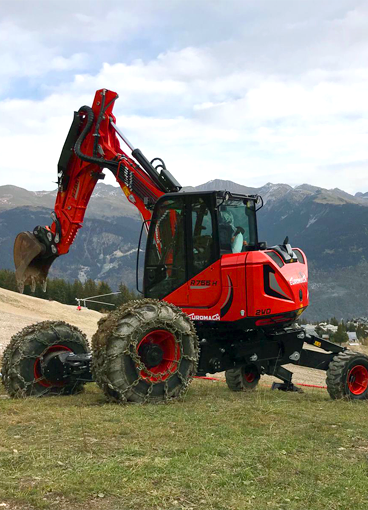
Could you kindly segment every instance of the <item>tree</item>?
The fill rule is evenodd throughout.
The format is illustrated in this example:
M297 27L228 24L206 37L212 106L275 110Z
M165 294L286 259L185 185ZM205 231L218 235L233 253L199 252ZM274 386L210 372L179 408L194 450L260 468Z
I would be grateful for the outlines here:
M132 293L125 284L121 283L119 286L118 290L120 294L117 295L116 301L116 305L119 306L128 302L133 299L136 299L135 293Z
M94 280L90 279L88 279L85 283L83 287L83 297L88 298L98 295L97 288L97 286ZM89 302L89 304L88 301L86 303L89 309L97 310L98 306L94 303Z
M72 304L76 303L75 302L75 298L79 298L83 297L84 289L83 285L77 278L73 283L71 287Z
M356 329L356 325L352 322L348 322L346 328L347 332L355 332L357 328Z
M110 294L112 293L112 289L111 288L106 282L102 281L101 280L98 284L97 289L97 294L100 295L106 294ZM103 298L103 300L108 302L110 300L111 302L111 296L108 296Z
M68 285L66 281L58 278L58 279L49 280L48 285L48 296L52 299L65 304L69 303L69 298Z
M340 325L339 324L337 319L335 318L337 317L332 317L330 320L330 324L336 326Z
M367 332L363 325L359 324L356 331L358 340L362 340L368 336Z
M97 286L94 280L90 279L89 279L84 283L83 290L83 297L91 297L97 295Z
M347 342L349 338L346 332L344 324L339 324L338 327L337 331L334 334L332 338L334 342L340 344L345 343Z
M17 291L17 286L14 272L9 270L0 270L0 287L13 291Z
M114 299L114 296L103 296L104 294L109 294L113 293L111 288L106 282L100 281L97 287L97 295L102 295L103 297L99 298L96 300L101 301L107 303L112 303L114 302L113 297ZM106 309L111 310L112 307L104 305L97 305L96 303L96 308L99 312Z

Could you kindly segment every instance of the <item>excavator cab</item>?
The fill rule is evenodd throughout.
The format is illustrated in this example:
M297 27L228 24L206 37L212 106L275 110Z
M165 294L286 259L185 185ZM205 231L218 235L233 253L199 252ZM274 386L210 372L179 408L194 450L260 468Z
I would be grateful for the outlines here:
M155 207L150 225L146 249L144 279L144 293L146 297L162 299L194 279L209 267L214 265L225 254L234 254L257 249L258 240L257 235L256 210L257 196L249 196L237 195L226 192L202 192L166 194L159 199ZM176 292L176 304L185 305L184 291L181 296ZM216 280L220 282L220 274Z

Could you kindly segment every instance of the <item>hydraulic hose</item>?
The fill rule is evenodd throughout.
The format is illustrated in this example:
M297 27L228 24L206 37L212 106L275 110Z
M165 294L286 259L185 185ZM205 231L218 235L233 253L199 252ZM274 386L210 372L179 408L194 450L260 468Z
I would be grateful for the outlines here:
M94 121L94 114L92 109L88 106L83 106L78 110L78 114L85 113L87 117L86 124L74 145L75 154L82 160L87 162L94 163L102 167L107 166L115 176L116 175L119 162L96 157L94 156L88 156L81 151L81 146L90 130ZM134 184L134 191L142 200L146 197L150 197L154 203L157 199L147 187L137 179ZM111 101L106 107L106 109L111 105Z
M93 156L88 156L81 151L81 146L92 126L94 119L94 114L92 108L88 106L82 106L78 111L78 113L85 113L87 116L87 120L86 124L78 138L74 146L74 150L76 155L82 160L88 162L94 163L100 166L108 165L111 166L117 166L119 162L111 161L107 160Z

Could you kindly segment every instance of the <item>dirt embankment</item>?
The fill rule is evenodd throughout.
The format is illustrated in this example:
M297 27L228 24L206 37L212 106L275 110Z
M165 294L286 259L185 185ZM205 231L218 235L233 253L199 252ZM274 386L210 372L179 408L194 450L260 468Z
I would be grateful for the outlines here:
M61 320L67 322L80 328L87 336L90 340L97 328L97 322L103 316L98 312L86 309L78 311L76 306L62 304L55 301L48 301L10 291L0 288L0 355L12 336L27 325L47 320Z

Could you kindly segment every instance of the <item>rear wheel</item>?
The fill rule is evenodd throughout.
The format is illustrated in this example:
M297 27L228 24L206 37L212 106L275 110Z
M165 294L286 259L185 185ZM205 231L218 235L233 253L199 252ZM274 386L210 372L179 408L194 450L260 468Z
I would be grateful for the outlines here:
M96 381L109 399L123 403L129 401L139 403L151 402L158 403L177 398L183 395L196 372L198 359L198 339L193 325L188 316L175 306L165 302L151 299L145 299L131 302L113 312L106 318L100 320L99 327L93 338L93 373Z
M328 368L326 381L328 392L333 399L339 399L343 398L351 400L363 400L368 398L368 357L360 353L349 351L345 351L334 357Z
M89 351L87 338L78 328L61 321L45 321L27 327L12 337L10 342L4 351L2 369L2 381L9 395L15 397L38 396L56 394L70 394L80 392L83 386L84 382L72 382L68 380L57 382L51 382L43 375L43 361L58 352L72 352L76 354L83 354Z
M237 368L231 369L226 371L225 374L227 384L230 390L235 391L243 391L252 390L256 388L260 379L260 375L259 372L255 366L245 366Z

